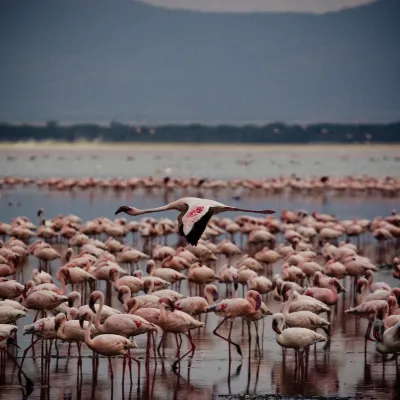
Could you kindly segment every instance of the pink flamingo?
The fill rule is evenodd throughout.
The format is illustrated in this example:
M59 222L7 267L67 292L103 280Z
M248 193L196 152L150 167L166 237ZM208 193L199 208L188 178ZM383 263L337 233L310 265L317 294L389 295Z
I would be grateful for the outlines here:
M185 312L190 315L198 315L206 312L207 308L211 305L218 300L218 291L216 286L211 284L207 284L204 289L204 298L199 296L189 297L184 298L175 302L174 305L175 309L181 311Z
M175 370L182 359L190 353L194 354L196 347L190 335L190 330L199 328L204 326L204 323L196 320L188 314L174 309L174 304L167 298L163 297L158 300L160 313L158 321L158 325L163 329L164 333L159 345L160 348L166 332L171 332L177 334L182 334L186 335L192 347L184 354L175 361L172 365L173 369ZM170 306L171 312L166 312L166 305Z
M226 211L245 212L251 212L263 214L272 214L276 212L272 210L255 210L243 209L226 205L212 200L190 197L186 197L173 202L161 207L142 210L127 206L120 207L115 213L116 214L123 212L129 215L135 216L148 213L159 212L170 210L176 210L180 212L178 217L179 231L180 235L186 238L189 243L196 246L200 238L212 216Z
M114 374L111 361L111 357L121 355L129 358L137 363L138 369L138 392L140 389L140 361L129 354L129 350L133 348L137 348L137 344L132 340L127 339L123 336L115 334L102 334L93 338L92 340L91 335L94 316L92 313L88 326L85 330L85 342L90 349L99 354L108 357L110 372L111 370L111 390L113 393L113 384ZM79 322L83 329L84 318L80 318ZM124 362L123 377L125 374L125 364Z
M226 299L214 305L208 307L206 311L209 312L214 312L224 317L214 330L213 334L228 342L229 344L229 357L231 358L231 344L235 347L239 355L242 356L241 346L231 340L231 335L233 324L236 318L240 316L249 316L255 313L260 309L262 302L260 294L253 290L249 290L245 298ZM220 327L226 320L230 320L230 326L228 338L224 337L217 332Z

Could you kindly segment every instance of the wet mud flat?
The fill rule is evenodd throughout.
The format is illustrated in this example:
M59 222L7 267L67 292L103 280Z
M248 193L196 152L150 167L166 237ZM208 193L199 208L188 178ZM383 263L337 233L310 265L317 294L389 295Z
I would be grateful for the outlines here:
M383 363L382 356L375 352L375 343L369 342L364 354L364 334L368 322L343 313L346 309L354 305L349 278L345 278L344 283L348 293L342 294L332 313L332 337L329 346L325 351L322 344L311 350L306 375L300 379L296 371L294 353L288 349L285 356L276 341L269 316L259 323L260 349L257 348L255 327L251 327L251 342L248 337L247 326L238 318L234 323L232 337L242 348L243 359L234 350L230 359L227 343L212 334L220 320L213 314L200 316L206 327L192 333L196 349L193 359L182 360L179 371L174 372L170 367L176 358L176 343L173 335L168 335L163 348L164 359L151 359L146 363L146 335L134 337L139 347L132 352L141 362L140 386L137 385L137 370L134 363L132 373L132 384L127 372L122 384L123 361L121 357L113 359L114 382L112 387L107 359L100 356L98 374L93 374L92 352L83 344L81 373L77 366L78 361L76 344L72 344L68 358L68 343L58 343L58 358L53 348L47 375L43 373L41 341L34 346L34 355L29 351L23 368L34 386L27 385L24 378L19 379L12 362L6 362L4 371L0 375L0 400L33 399L94 399L193 400L230 399L400 399L400 379L393 360ZM38 208L43 207L49 217L62 213L74 213L86 220L100 215L109 216L121 201L134 201L140 208L149 204L159 205L163 200L158 196L149 196L143 193L131 197L127 194L111 194L96 197L96 192L56 193L27 188L7 191L3 194L14 204L21 198L22 208L2 207L0 220L7 222L16 215L27 215L34 220ZM324 212L335 212L338 218L344 218L346 214L373 217L380 214L385 215L398 200L394 198L386 199L356 197L350 198L344 196L339 199L330 199L323 201L305 197L300 200L290 197L283 198L289 208L324 208ZM360 242L360 253L369 257L377 264L388 264L400 250L393 245L380 246L368 233ZM11 350L21 363L23 350L31 343L31 336L22 336L23 326L32 322L35 313L29 312L29 316L17 321L18 330L17 341L20 348ZM33 269L38 267L38 259L29 257L20 268L18 277L23 283L30 279ZM121 310L115 291L104 282L98 287L107 297L106 304ZM375 275L376 281L383 281L398 287L398 282L392 277L390 268L381 268ZM281 304L269 294L263 300L273 312L279 312ZM184 282L181 293L195 295L197 287ZM259 204L265 203L266 197L256 197L245 199L244 203ZM282 196L270 197L279 210L282 205ZM226 260L220 255L215 267L217 274ZM64 263L58 259L52 265L52 275ZM216 283L222 300L225 296L225 285ZM226 337L230 328L228 324L222 326L219 332ZM56 243L54 247L64 255L67 246ZM282 262L274 264L273 274L281 272ZM181 352L188 351L188 344L184 338ZM169 245L176 245L176 236L169 238ZM138 266L144 271L146 265L142 263ZM130 235L124 242L131 244ZM323 265L322 257L316 260ZM278 237L278 244L284 240Z

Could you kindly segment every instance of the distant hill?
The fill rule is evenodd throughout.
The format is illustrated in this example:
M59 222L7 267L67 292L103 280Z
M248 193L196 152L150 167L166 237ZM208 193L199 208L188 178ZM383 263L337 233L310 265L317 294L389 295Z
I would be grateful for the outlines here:
M0 121L45 121L52 119L63 121L129 121L152 124L198 122L207 124L224 123L236 124L278 121L305 123L319 121L348 122L382 122L400 119L400 0L383 0L361 7L324 15L263 13L251 14L213 14L158 8L130 0L0 0Z
M341 143L345 144L360 143L400 143L400 122L382 125L378 124L329 124L293 125L277 123L258 126L252 125L236 126L228 125L210 126L198 124L183 125L135 126L113 122L107 126L92 124L59 125L56 121L50 121L44 125L23 125L0 124L0 142L54 141L59 142L78 142L82 141L111 142L172 143L284 143L290 144Z

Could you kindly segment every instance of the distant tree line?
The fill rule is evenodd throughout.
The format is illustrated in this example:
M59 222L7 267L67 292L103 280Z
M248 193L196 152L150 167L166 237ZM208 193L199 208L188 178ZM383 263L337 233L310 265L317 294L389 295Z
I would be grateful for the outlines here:
M133 126L112 121L108 127L95 124L76 124L68 126L60 125L55 121L49 121L45 126L39 126L26 124L16 125L5 123L0 123L0 141L4 142L31 141L45 141L49 140L66 142L87 141L118 142L153 142L164 143L168 142L221 143L356 143L400 143L400 122L385 124L314 124L306 125L273 123L260 126L252 125L235 126L227 125L210 126L198 124L150 126Z

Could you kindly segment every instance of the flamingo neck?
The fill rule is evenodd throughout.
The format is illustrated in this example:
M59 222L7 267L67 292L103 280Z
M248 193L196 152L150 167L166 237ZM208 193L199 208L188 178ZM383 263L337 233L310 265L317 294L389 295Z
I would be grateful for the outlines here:
M85 331L85 343L90 347L92 347L92 340L90 336L92 326L94 317L92 313L89 323Z
M67 290L66 286L65 279L64 275L61 275L60 278L61 285L61 289L59 290L59 294L62 295L64 295L66 292L66 288Z
M164 206L147 209L142 210L138 209L136 209L133 215L140 215L150 213L160 212L172 209L174 208L172 207L171 206L172 203Z
M102 333L105 333L104 324L102 325L100 321L100 318L101 314L104 304L104 296L101 292L100 300L100 304L98 309L96 313L95 320L95 326L98 331Z
M213 296L212 295L210 291L210 288L206 287L204 289L204 296L207 301L208 304L210 305L214 304Z
M293 296L290 296L286 302L285 301L284 306L282 310L282 314L284 315L289 314L289 312L290 306L293 300Z
M154 289L154 282L152 279L150 282L150 286L147 294L149 295L153 293Z
M159 304L160 315L159 316L159 321L158 319L159 324L164 324L167 320L167 318L165 306L161 301Z
M361 292L358 297L358 304L361 304L363 301L367 291L369 289L367 284L365 284L364 283L363 288Z

